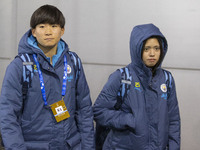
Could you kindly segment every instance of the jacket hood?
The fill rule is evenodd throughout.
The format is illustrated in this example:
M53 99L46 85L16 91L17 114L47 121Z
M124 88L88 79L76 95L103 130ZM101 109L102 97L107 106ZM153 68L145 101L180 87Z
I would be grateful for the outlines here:
M146 67L142 60L142 50L143 42L147 39L153 36L157 36L161 38L162 42L163 52L163 57L159 65L160 67L163 60L163 59L166 54L168 46L167 41L163 34L160 32L159 28L152 24L142 24L144 25L139 25L134 27L131 33L130 42L130 52L132 64L137 66L141 68L146 68Z
M32 46L34 45L29 44L28 40L32 35L31 29L29 30L24 34L19 43L18 48L18 54L26 53L28 54L41 53L41 51L38 47ZM67 43L65 43L61 38L60 43L61 41L63 46L64 44L64 49L68 51L69 49Z

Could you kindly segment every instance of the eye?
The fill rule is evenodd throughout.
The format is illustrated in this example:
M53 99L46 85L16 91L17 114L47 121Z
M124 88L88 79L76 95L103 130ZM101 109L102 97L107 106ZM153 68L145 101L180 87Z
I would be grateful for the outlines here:
M150 48L149 47L145 47L144 50L144 51L148 51Z
M158 51L160 50L160 47L155 47L155 50Z
M54 28L58 27L58 25L55 25L55 24L51 26Z
M44 25L39 25L39 28L44 28Z

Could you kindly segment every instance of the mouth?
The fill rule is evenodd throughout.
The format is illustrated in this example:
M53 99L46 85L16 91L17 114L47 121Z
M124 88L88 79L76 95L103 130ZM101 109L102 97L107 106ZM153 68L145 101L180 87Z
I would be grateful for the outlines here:
M53 38L47 38L43 40L49 41L53 40Z
M157 61L155 60L157 59L148 59L148 61L153 62Z

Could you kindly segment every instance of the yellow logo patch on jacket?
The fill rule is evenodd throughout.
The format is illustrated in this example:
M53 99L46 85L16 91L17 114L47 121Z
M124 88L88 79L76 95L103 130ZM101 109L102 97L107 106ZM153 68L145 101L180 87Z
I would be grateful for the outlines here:
M140 87L140 82L135 82L135 87Z

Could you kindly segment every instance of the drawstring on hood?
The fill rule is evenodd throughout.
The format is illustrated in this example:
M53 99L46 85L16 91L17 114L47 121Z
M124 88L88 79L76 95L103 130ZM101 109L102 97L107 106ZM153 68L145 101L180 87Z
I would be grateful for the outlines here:
M134 27L131 33L130 42L130 46L131 64L134 66L136 66L142 69L146 68L146 70L148 70L144 63L141 56L142 56L142 49L144 41L153 36L156 37L160 37L160 38L162 42L162 46L163 52L162 50L163 55L157 67L160 67L165 56L166 55L168 46L166 38L164 36L156 26L152 24L145 24L143 25L139 25Z

